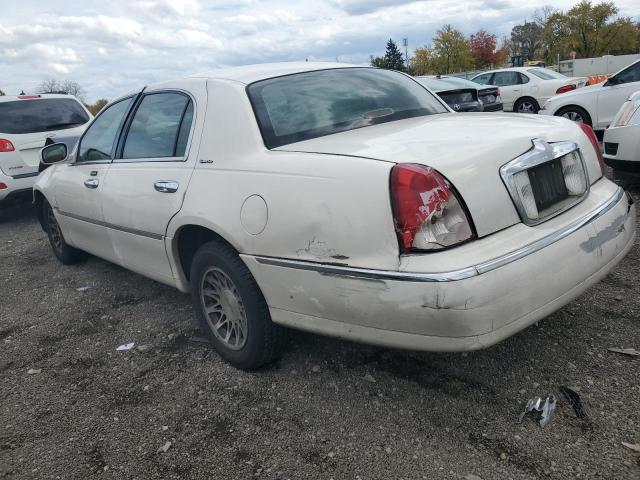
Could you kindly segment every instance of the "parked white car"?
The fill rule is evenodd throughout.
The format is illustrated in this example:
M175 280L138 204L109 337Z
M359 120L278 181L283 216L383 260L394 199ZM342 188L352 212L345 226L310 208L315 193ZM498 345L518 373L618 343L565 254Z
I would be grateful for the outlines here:
M33 184L37 176L40 159L40 153L48 137L79 135L93 116L74 96L55 94L33 94L14 96L0 96L0 203L7 203L15 199L31 197Z
M99 114L69 156L64 143L45 147L42 161L52 165L40 175L35 187L35 200L55 254L64 264L80 260L86 251L191 294L201 326L221 356L240 368L255 368L273 359L284 345L284 326L388 347L440 351L460 351L484 348L508 337L565 305L607 274L633 245L636 217L632 198L605 177L592 130L566 119L490 113L454 113L412 78L399 72L363 67L305 62L232 68L158 84L116 100Z
M607 81L572 92L553 97L544 104L540 114L562 116L572 120L589 124L596 130L604 130L611 124L614 117L622 105L632 93L640 89L640 62L639 60L611 76Z
M614 118L611 124L604 132L604 156L605 162L615 169L622 170L640 170L640 90L631 95L628 99L622 106Z
M499 87L504 110L522 113L537 113L541 107L550 97L575 90L584 87L588 80L584 77L567 77L550 69L538 67L516 67L489 71L473 77L472 81L485 85L489 84Z

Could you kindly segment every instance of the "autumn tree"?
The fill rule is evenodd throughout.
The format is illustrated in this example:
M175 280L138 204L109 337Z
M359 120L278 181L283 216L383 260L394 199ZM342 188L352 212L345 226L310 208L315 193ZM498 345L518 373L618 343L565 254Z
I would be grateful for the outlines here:
M497 63L496 35L492 34L488 34L485 30L481 30L470 36L469 41L471 52L474 62L476 68L480 68L492 65Z
M469 42L460 31L447 24L436 32L432 45L434 72L441 74L447 74L465 70L472 67L473 63Z
M85 105L88 110L95 116L96 115L108 104L108 100L104 99L99 99L93 104L87 104Z
M40 83L39 91L42 93L56 93L63 92L74 96L84 102L85 89L75 81L69 80L58 81L57 79L47 79Z
M524 24L517 25L512 28L511 35L511 39L515 53L522 55L528 60L533 60L537 55L542 53L541 50L544 44L544 28L535 22L529 22L525 21Z
M428 74L433 73L433 54L429 46L425 45L423 47L416 49L413 56L410 60L410 70L413 75L424 75Z
M618 17L618 9L613 2L603 2L599 4L593 5L590 0L583 0L565 12L556 12L549 16L544 32L545 41L561 54L566 55L571 51L575 51L578 57L586 58L600 56L606 54L621 54L637 52L639 46L638 27L629 17Z

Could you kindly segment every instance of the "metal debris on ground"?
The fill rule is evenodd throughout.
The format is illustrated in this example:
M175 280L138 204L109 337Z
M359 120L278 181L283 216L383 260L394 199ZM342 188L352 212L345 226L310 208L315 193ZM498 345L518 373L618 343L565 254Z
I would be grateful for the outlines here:
M543 401L541 397L535 397L528 400L524 410L518 418L518 423L522 423L526 415L531 412L541 412L541 416L539 422L540 426L544 427L549 423L552 414L555 409L557 401L554 395L550 395Z
M628 449L629 449L635 452L640 453L640 444L631 444L626 442L622 442L622 445Z
M91 286L83 286L76 289L79 292L84 292L89 290L95 287Z
M637 350L633 348L620 348L610 347L612 348L608 348L608 351L634 357L640 357L640 351Z
M578 418L582 418L586 416L583 407L579 394L571 388L564 386L560 386L560 391L571 405L573 408Z
M168 441L165 444L158 448L157 453L165 453L168 451L172 444L172 442Z
M126 351L130 350L134 347L135 343L134 342L130 342L130 343L123 344L117 347L116 350L117 351Z
M32 368L27 371L27 374L32 375L36 375L41 373L42 371L41 369L37 368Z

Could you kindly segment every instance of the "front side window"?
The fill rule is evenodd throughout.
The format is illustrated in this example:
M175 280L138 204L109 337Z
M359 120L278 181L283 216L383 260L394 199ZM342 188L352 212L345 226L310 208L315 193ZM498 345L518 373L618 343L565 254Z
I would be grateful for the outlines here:
M640 81L640 62L637 62L621 72L616 76L617 83L621 84L625 83L638 82Z
M81 141L76 162L86 162L106 160L112 160L114 156L116 137L118 133L131 104L133 97L129 97L118 102L106 108L96 119L87 130Z
M518 72L512 71L503 71L501 72L497 72L494 74L493 83L494 85L503 87L508 86L520 84L520 78Z
M37 99L20 100L0 103L0 133L11 134L23 134L54 131L77 127L89 122L89 116L79 103L75 100L70 98L41 98Z
M259 81L248 86L247 90L266 146L272 148L309 139L354 129L408 118L449 112L445 106L432 94L411 78L397 72L368 68L346 68L301 73Z
M492 74L490 73L486 73L473 78L473 80L472 81L479 84L485 85L489 83Z
M122 155L123 159L180 157L184 155L193 117L193 106L189 97L183 94L168 92L166 93L154 93L145 96L137 108L127 134Z

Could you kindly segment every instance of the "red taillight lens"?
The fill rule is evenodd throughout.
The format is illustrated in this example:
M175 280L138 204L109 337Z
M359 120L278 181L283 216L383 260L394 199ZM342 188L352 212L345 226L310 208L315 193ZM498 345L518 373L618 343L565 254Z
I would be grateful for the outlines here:
M14 146L11 141L10 141L6 139L1 139L0 137L0 152L12 152L15 150Z
M395 225L402 253L443 249L473 239L476 235L469 216L451 184L442 176L432 168L414 164L398 164L391 170L391 194Z
M579 126L581 127L583 131L589 139L596 153L601 170L602 175L604 175L605 169L605 165L604 161L599 144L598 140L591 126L582 122L578 122Z
M1 182L0 183L0 190L3 190L8 188L6 184Z
M568 84L570 85L565 85L561 87L560 87L556 90L556 94L560 94L568 92L576 89L577 88L575 84Z
M28 94L24 95L20 95L19 94L18 99L26 100L27 99L36 99L41 98L41 95L37 94Z

